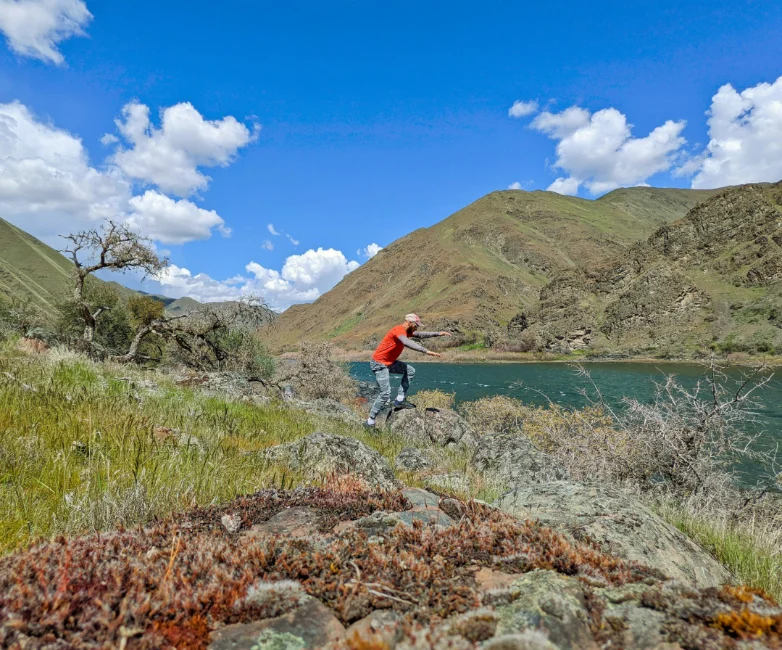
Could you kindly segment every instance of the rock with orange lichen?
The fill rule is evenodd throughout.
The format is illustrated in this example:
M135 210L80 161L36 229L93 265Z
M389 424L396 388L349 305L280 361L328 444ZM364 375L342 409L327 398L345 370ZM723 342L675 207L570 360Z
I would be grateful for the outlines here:
M782 648L782 609L762 591L737 586L703 589L667 579L656 569L606 553L590 541L580 541L533 521L522 521L480 503L441 497L421 489L382 490L345 476L318 487L262 491L221 505L188 510L143 528L51 540L0 558L0 648L32 650L166 649L189 650L302 650L315 647L335 650L565 650L572 648L737 648ZM442 527L443 508L454 516Z

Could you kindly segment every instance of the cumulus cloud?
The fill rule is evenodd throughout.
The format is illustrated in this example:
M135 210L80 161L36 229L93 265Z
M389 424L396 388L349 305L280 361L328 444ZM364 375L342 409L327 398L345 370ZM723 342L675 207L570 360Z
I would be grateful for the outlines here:
M280 271L267 268L253 261L245 266L249 277L238 276L226 281L215 280L205 274L194 275L186 268L172 266L159 276L158 281L168 295L176 297L188 296L200 301L236 300L249 295L261 296L269 306L277 310L283 310L293 304L313 301L337 284L344 276L359 266L358 262L348 260L342 252L334 249L308 250L305 254L289 256Z
M38 120L25 105L15 101L7 104L0 104L0 211L4 217L25 225L41 235L49 235L115 216L123 211L130 195L130 185L120 176L110 171L100 171L89 165L88 155L79 138L50 124ZM29 220L29 215L35 215L35 220Z
M80 139L72 134L36 118L28 108L18 101L0 105L0 215L56 246L60 243L57 235L89 227L109 218L124 220L143 234L160 242L179 244L189 241L208 238L214 228L226 236L231 232L216 211L201 208L188 200L176 200L152 189L139 196L132 196L132 183L116 168L100 170L90 165L87 153Z
M371 243L366 247L358 251L358 254L368 259L373 258L379 251L384 248L375 243Z
M692 183L692 188L710 188L752 182L774 182L782 179L782 76L773 83L762 83L746 89L740 93L730 84L723 85L712 98L708 122L710 140L704 152L682 168L680 173L684 175L695 173Z
M568 175L557 178L548 189L564 194L576 194L583 184L592 194L598 194L623 186L639 185L655 173L671 170L686 140L680 135L686 124L682 121L667 121L642 138L633 138L625 115L613 108L604 109L594 113L579 107L571 107L560 113L543 112L533 120L531 127L558 141L556 149L557 157L553 167L564 171Z
M168 244L181 244L190 241L210 238L213 227L224 236L230 236L230 229L226 228L224 220L213 210L202 209L188 200L175 200L154 190L148 190L143 195L132 197L129 202L131 213L127 220L130 225L147 237Z
M290 234L286 233L285 234L286 238L288 239L293 246L298 246L300 243L300 241L293 238Z
M269 240L266 240L262 242L261 247L262 248L268 251L273 251L274 247L273 243Z
M520 182L517 181L510 184L507 189L512 190L521 190L522 186Z
M267 229L269 233L275 236L279 236L283 233L278 232L275 228L273 224L269 223L267 226Z
M227 166L233 161L239 149L256 139L260 126L256 124L252 130L231 116L218 120L207 121L190 103L180 103L164 109L161 114L161 127L157 128L151 124L149 107L138 102L132 102L123 107L121 119L115 121L119 132L129 147L120 145L110 160L129 177L183 197L205 189L211 179L199 171L199 167Z
M65 60L57 48L57 44L70 37L84 35L83 29L93 17L82 0L0 0L0 30L6 35L10 48L20 54L56 64L60 64Z
M538 103L535 101L523 102L525 101L516 100L509 110L508 116L518 118L530 115L536 113L538 109Z

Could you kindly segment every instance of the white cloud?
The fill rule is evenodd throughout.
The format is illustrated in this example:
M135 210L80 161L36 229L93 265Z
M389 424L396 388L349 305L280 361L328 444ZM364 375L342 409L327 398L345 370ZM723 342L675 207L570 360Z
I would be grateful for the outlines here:
M197 239L207 239L215 227L226 237L230 232L223 220L215 211L203 209L186 200L175 200L152 189L140 196L132 197L130 181L115 168L101 171L91 166L81 140L68 132L36 118L27 107L18 102L0 105L0 214L56 247L62 243L57 236L93 226L106 219L125 219L140 232L161 242L178 244Z
M252 130L229 115L220 120L207 121L190 103L180 103L163 110L161 114L161 128L156 128L151 124L149 107L136 101L123 106L121 119L116 120L117 129L131 148L119 147L110 160L129 176L145 183L158 186L161 190L183 196L205 189L211 179L200 171L199 167L227 166L232 162L238 151L256 138L260 126L256 124Z
M637 185L656 173L669 170L674 165L676 156L687 141L680 135L685 125L684 121L675 122L670 120L653 130L644 138L631 137L631 126L624 115L614 108L604 109L592 114L588 110L578 107L571 107L558 114L543 112L534 119L531 127L558 141L556 149L557 159L553 167L565 171L568 175L558 178L548 189L565 194L576 194L580 186L584 185L592 194L598 194L623 186Z
M530 115L536 113L539 107L537 101L531 101L527 102L516 100L509 110L508 115L512 117L518 118Z
M263 241L260 247L268 251L272 251L274 248L274 246L272 242L268 240Z
M40 236L47 237L65 231L71 231L87 224L118 215L124 210L130 195L129 185L118 173L100 171L90 166L88 156L79 138L50 124L39 121L26 106L16 101L0 105L0 214Z
M230 230L226 228L224 220L213 210L205 210L186 200L176 200L152 190L148 190L142 195L131 198L129 202L131 213L127 220L130 225L146 236L161 242L171 244L180 244L190 241L210 238L212 229L216 227L223 236L230 236Z
M256 262L250 262L245 269L252 277L237 276L226 281L215 280L205 274L194 275L187 269L172 265L158 279L166 294L175 297L189 296L199 301L234 300L250 295L260 296L274 309L283 310L293 304L313 301L337 284L345 275L359 266L357 261L349 261L339 250L318 248L302 254L288 257L280 271L264 267Z
M507 189L512 190L521 190L522 186L520 182L517 181L510 184Z
M268 232L274 236L284 236L290 241L293 246L298 246L301 241L297 240L288 233L283 231L278 231L272 223L268 223L267 228Z
M723 85L713 97L708 120L710 140L703 154L682 167L681 173L685 176L697 171L692 183L692 188L710 188L752 182L774 182L782 179L782 76L773 83L762 83L738 93L730 84Z
M60 65L65 60L57 48L57 44L70 37L84 35L83 29L92 17L83 0L0 0L0 30L6 35L11 49L20 54Z
M366 247L358 251L358 254L368 259L373 258L379 251L384 248L375 243L371 243Z

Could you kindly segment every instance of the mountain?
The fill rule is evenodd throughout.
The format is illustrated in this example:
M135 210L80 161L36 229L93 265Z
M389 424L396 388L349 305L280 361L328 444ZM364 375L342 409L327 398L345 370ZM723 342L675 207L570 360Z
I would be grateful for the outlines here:
M506 326L515 315L537 308L540 291L558 273L584 265L589 266L628 251L634 243L653 234L660 226L682 218L691 208L709 198L715 192L641 187L617 190L593 201L549 192L500 191L489 194L433 226L412 232L384 249L312 304L294 306L283 312L268 335L275 349L294 349L302 339L323 340L328 338L347 348L368 348L391 325L413 310L422 315L427 328L456 327L464 331Z
M611 257L600 264L561 271L541 290L539 308L529 316L530 328L547 347L563 349L590 347L641 353L669 352L675 356L707 344L724 351L744 351L758 353L782 352L782 182L774 185L751 185L726 189L690 211L685 218L661 227L645 241L634 246L620 257Z
M73 264L67 257L26 232L0 218L0 301L5 296L17 298L28 297L48 314L55 309L58 302L71 295L73 284L72 276ZM135 295L149 295L168 307L179 302L165 296L132 290L114 281L107 281L106 285L111 287L126 300ZM93 282L102 283L101 279L93 278ZM197 303L190 299L181 299Z
M61 254L29 234L0 218L0 298L4 294L8 296L19 297L28 296L39 306L48 311L54 308L57 302L68 294L72 288L71 275L72 263Z

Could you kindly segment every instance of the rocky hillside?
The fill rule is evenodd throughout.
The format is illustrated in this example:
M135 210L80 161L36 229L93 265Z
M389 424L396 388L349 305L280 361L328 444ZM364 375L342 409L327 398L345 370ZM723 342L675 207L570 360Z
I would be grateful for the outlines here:
M782 183L774 185L753 185L725 190L693 209L685 218L659 228L648 240L598 266L584 265L558 273L541 291L539 308L530 315L530 327L549 348L563 349L590 347L634 352L671 349L674 353L685 348L711 344L726 351L774 352L782 348Z
M554 276L563 271L598 262L628 250L633 243L686 214L694 206L712 195L710 191L635 188L618 190L593 201L546 192L503 191L491 193L428 229L419 229L388 246L311 305L295 305L282 314L270 338L276 348L294 347L303 339L332 339L345 347L362 348L368 346L403 314L412 311L425 314L427 325L485 329L487 321L506 325L516 313L536 307L540 290Z

